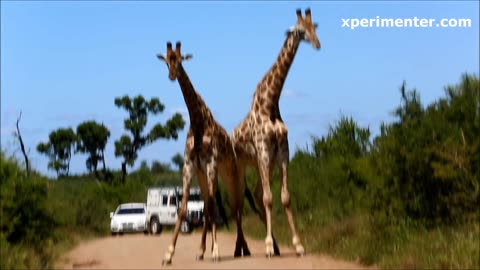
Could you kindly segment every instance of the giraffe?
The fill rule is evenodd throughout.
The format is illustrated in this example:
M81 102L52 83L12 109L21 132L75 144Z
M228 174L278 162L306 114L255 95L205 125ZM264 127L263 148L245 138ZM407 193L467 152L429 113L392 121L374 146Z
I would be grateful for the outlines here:
M183 179L183 194L179 214L174 231L172 241L163 259L163 264L171 264L181 223L185 219L188 196L192 177L196 175L198 179L201 192L205 205L205 221L203 226L200 250L197 259L202 260L204 256L207 229L211 226L212 236L212 257L215 262L219 259L218 243L216 237L216 226L214 216L215 195L218 185L217 175L219 174L225 183L228 194L230 207L236 220L237 230L237 237L234 256L239 258L242 254L249 257L250 253L242 229L242 216L245 184L243 178L239 178L236 162L236 155L233 144L227 132L214 118L210 110L201 97L195 90L187 74L182 65L182 61L192 59L192 54L181 55L181 43L177 41L175 51L172 48L172 43L167 41L167 52L165 56L158 53L158 58L166 63L169 70L169 77L171 81L178 80L190 117L190 127L188 131L184 155L184 165L182 169Z
M246 166L255 168L257 175L257 183L255 193L255 197L260 209L260 217L266 227L266 254L269 258L273 255L279 255L278 247L272 234L271 212L272 208L272 195L270 187L271 174L274 167L278 165L280 169L281 187L281 201L286 214L292 236L292 242L296 250L297 255L305 255L305 250L296 231L292 212L290 206L290 195L288 189L288 164L289 160L288 131L280 115L279 100L283 85L300 43L303 39L311 44L316 49L320 49L320 43L315 31L317 26L311 19L311 11L308 7L305 12L305 17L303 17L300 9L296 9L297 23L287 31L287 36L282 48L274 64L264 76L257 86L253 97L253 101L249 112L242 122L233 130L232 139L235 145L240 176L244 178Z

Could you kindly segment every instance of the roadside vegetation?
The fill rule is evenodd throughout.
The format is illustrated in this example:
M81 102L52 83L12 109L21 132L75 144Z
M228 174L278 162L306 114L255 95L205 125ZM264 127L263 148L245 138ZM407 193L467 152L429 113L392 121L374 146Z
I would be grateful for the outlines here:
M391 123L383 123L379 134L373 138L368 127L360 127L352 117L342 115L338 122L332 124L327 134L312 138L308 148L296 150L289 167L289 187L297 228L307 251L327 253L336 257L383 268L422 269L429 268L480 269L480 135L480 86L478 76L465 74L457 84L445 87L445 96L428 105L422 104L417 89L409 90L404 82L400 88L401 104L392 111L396 119ZM114 104L131 111L125 122L126 131L131 131L132 136L125 135L116 142L116 154L123 157L122 170L116 171L107 168L103 152L110 134L104 125L89 121L76 128L66 128L52 132L48 142L40 143L37 149L50 158L49 168L57 172L57 179L50 179L31 169L24 168L24 164L2 150L0 168L0 269L51 268L60 254L82 239L109 235L109 213L122 202L146 201L146 191L149 186L164 185L181 185L180 168L183 162L180 154L171 158L176 167L156 161L151 164L142 161L138 169L127 174L126 165L132 166L137 159L137 150L159 138L176 139L178 130L183 128L184 122L179 115L153 129L145 135L141 135L147 119L147 108L142 106L143 118L134 120L130 98L124 97ZM276 238L282 244L291 245L291 236L280 200L280 184L275 171L272 189L274 198L273 231ZM264 226L245 201L245 232L259 239L265 239ZM83 175L70 175L69 170L69 159L77 151L89 154L86 164L88 172ZM247 175L247 185L253 190L257 179L250 171ZM163 106L156 100L150 102L153 111L163 111ZM137 97L137 102L147 106L145 99ZM236 231L232 225L228 231Z
M297 150L289 165L289 187L296 224L308 252L322 252L367 265L376 265L383 268L420 269L480 269L480 259L480 87L478 75L463 75L459 84L445 87L445 96L426 106L422 104L417 90L408 90L404 82L400 88L401 104L392 110L396 121L382 124L379 136L371 139L368 127L361 127L350 117L342 116L340 120L332 125L326 135L313 138L308 148ZM291 245L291 236L280 199L280 182L274 179L272 186L274 199L273 232L277 239L284 244ZM247 218L245 230L262 240L265 236L265 229L255 216L251 215ZM252 173L248 180L249 186L254 187L255 179Z

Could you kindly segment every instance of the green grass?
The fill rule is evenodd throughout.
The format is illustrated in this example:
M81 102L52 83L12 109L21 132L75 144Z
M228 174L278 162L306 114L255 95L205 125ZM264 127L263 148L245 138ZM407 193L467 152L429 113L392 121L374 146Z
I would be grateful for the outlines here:
M319 218L300 214L295 218L298 232L308 253L322 253L331 255L335 258L357 262L366 266L374 265L386 269L480 269L480 236L478 223L466 224L456 227L439 227L429 230L416 226L407 224L385 227L372 225L369 216L365 214L348 217L321 225L313 220ZM275 237L280 244L291 246L291 234L284 214L274 216L273 220ZM246 234L256 239L265 240L265 228L257 216L251 214L245 217L244 228Z

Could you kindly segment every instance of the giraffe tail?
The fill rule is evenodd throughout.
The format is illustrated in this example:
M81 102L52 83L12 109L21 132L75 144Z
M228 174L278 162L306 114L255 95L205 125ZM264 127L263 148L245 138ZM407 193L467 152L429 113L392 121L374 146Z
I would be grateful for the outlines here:
M215 198L220 216L227 229L229 228L229 224L227 215L224 207L220 190L217 188L215 196L217 198Z
M252 194L249 188L247 187L246 182L246 177L245 179L245 197L246 197L249 204L253 211L257 214L259 214L259 212L257 208L256 207L254 199Z

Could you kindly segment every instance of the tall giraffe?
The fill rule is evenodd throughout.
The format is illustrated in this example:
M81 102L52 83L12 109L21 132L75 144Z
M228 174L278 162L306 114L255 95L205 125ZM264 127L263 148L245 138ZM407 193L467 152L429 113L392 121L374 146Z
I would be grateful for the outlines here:
M279 254L278 248L272 235L271 213L272 209L272 195L270 187L270 180L272 171L275 165L279 165L281 181L281 200L285 210L292 236L292 242L298 255L304 255L305 251L297 234L290 205L290 196L288 190L288 173L289 151L287 129L280 115L279 100L282 89L290 67L293 61L301 40L309 41L315 49L320 49L320 44L315 31L317 24L311 22L311 9L306 9L304 18L302 17L301 10L297 8L297 24L288 30L286 39L276 61L257 86L253 97L253 101L249 112L244 120L234 129L232 137L237 155L238 168L243 178L246 166L255 167L257 174L257 184L255 192L256 201L260 207L260 216L266 227L266 253L268 257Z
M236 219L237 231L237 237L234 255L236 257L243 255L248 256L250 253L242 229L242 216L244 196L244 179L239 177L236 162L236 156L234 146L227 132L214 118L211 112L201 97L195 90L189 78L182 65L182 61L190 59L192 55L181 56L181 43L177 41L175 51L172 50L172 44L168 41L166 56L158 54L158 58L166 63L169 70L169 80L178 80L189 113L190 121L190 127L188 131L184 155L183 178L183 194L179 214L174 231L172 242L164 256L163 264L171 264L181 223L185 219L188 196L192 177L196 175L198 179L203 199L206 206L205 213L205 221L203 226L200 250L197 259L203 259L205 251L205 245L207 229L211 225L212 233L212 257L215 261L219 259L218 245L216 237L215 210L215 194L217 190L218 182L217 176L220 175L224 181L229 196L229 204Z

